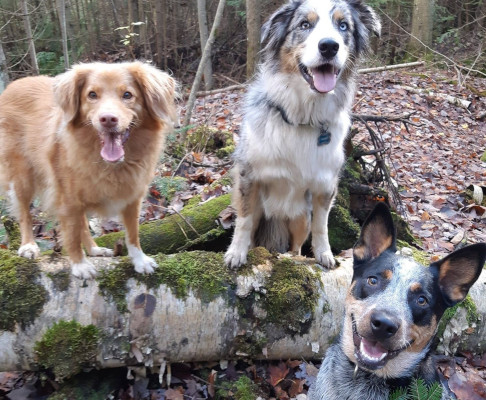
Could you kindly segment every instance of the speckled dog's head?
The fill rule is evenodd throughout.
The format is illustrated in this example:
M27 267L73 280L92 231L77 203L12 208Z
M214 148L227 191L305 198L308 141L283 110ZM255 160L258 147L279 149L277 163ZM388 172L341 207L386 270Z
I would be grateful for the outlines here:
M425 267L408 258L396 254L394 224L388 207L384 204L379 204L369 216L362 229L361 236L354 248L354 273L352 283L346 301L345 321L341 339L341 346L347 357L361 368L384 378L397 378L409 375L427 355L439 321L445 310L463 300L481 272L486 258L486 244L482 243L469 246L456 251L439 261L432 263L429 267Z
M277 72L300 74L314 92L325 93L332 91L341 78L347 78L352 70L357 59L368 47L370 34L375 33L379 36L381 29L380 22L374 11L360 0L291 0L275 12L264 25L262 29L262 43L266 44L263 51L265 61Z

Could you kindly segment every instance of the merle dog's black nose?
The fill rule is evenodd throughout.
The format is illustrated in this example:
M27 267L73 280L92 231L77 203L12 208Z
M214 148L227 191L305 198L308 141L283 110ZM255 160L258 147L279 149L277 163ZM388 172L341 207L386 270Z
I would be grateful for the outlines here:
M393 336L398 330L400 326L394 319L385 313L381 312L374 312L371 317L371 329L374 336L377 340L384 340L389 338Z
M337 53L339 49L339 44L335 41L331 39L321 39L318 44L319 51L324 58L330 59L334 57Z

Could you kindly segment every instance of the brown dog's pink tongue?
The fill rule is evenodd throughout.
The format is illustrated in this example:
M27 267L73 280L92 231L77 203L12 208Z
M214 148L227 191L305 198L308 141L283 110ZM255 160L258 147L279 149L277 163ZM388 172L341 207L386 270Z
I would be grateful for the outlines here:
M331 91L336 87L337 77L332 67L323 69L321 68L313 68L312 70L313 80L314 86L316 90L322 93L326 93Z
M123 147L122 140L122 136L119 134L113 134L108 132L102 134L102 144L101 155L104 160L110 162L117 162L123 157L125 153Z

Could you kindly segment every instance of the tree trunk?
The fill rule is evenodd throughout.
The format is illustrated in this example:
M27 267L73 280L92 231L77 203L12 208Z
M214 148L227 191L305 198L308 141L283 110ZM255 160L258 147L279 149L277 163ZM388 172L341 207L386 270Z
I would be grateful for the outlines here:
M254 75L258 62L258 57L260 49L260 40L261 18L261 2L258 0L246 0L246 11L247 33L247 63L246 76L248 80Z
M35 76L39 74L39 69L37 60L36 55L35 45L33 37L32 32L29 13L28 9L27 0L21 0L24 24L25 29L28 43L28 49L31 61L32 72Z
M338 269L327 271L314 267L312 259L275 257L259 247L250 253L249 265L233 273L224 266L222 253L191 252L168 256L157 256L159 267L153 275L146 276L134 273L131 264L124 258L94 258L99 274L96 280L81 281L70 276L65 258L43 258L37 262L21 259L6 250L0 250L0 348L0 371L37 369L39 365L55 368L62 362L68 362L68 370L63 370L63 378L78 373L77 360L66 357L74 352L84 354L83 346L95 348L94 358L83 366L103 368L138 364L157 365L166 362L212 361L237 358L270 359L320 358L341 329L345 297L352 275L352 259L341 259ZM485 271L469 293L475 307L458 307L441 336L440 351L451 353L466 349L480 353L486 351L486 326L475 322L486 320L486 300L482 289L486 283ZM68 332L59 332L68 320L97 333L95 342L70 342ZM52 336L65 338L49 346ZM49 357L41 352L48 347Z
M412 19L412 32L411 30L412 37L409 44L411 51L417 51L424 52L424 45L429 47L432 43L433 21L434 5L433 0L414 0L414 5Z
M69 69L70 64L69 60L69 56L68 41L67 34L66 11L66 7L65 0L57 0L57 5L60 24L62 41L63 54L64 58L64 64L65 70Z
M3 48L2 42L0 40L0 94L3 92L9 82L8 70L8 66L6 57Z
M197 0L197 10L199 30L200 34L201 54L203 53L208 39L209 33L208 27L207 12L207 7L206 0ZM203 74L205 85L205 90L211 90L213 86L213 76L211 57L207 57L207 59L203 67Z
M221 22L226 1L224 0L219 0L218 6L212 28L210 34L203 51L202 55L194 81L192 86L190 95L188 101L186 105L186 114L184 118L183 126L186 127L189 125L196 98L196 95L200 85L204 67L206 64L207 60L210 56L213 43L214 43L216 32ZM185 132L181 136L181 140L185 140Z

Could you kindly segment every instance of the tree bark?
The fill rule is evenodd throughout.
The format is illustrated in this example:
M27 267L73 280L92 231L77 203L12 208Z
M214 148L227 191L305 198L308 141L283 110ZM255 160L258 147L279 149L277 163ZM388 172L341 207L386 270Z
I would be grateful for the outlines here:
M7 60L4 52L2 43L0 40L0 94L2 93L8 84L9 83L8 68Z
M258 64L258 57L260 49L260 40L261 18L261 2L258 0L246 0L246 11L247 33L247 63L246 76L248 80L253 76L256 71L256 68Z
M157 258L159 265L157 272L147 277L133 273L132 268L123 259L109 258L94 258L100 272L97 280L81 281L65 273L63 285L55 278L68 268L66 259L43 258L30 268L39 270L30 282L45 291L44 300L33 319L0 330L0 371L37 369L39 360L34 350L35 344L42 340L55 323L73 320L84 326L93 325L99 330L96 359L90 366L104 368L138 364L157 365L166 362L208 361L237 358L270 359L320 358L341 329L345 297L352 275L352 259L341 259L339 268L329 271L323 271L313 265L313 260L301 258L278 258L261 249L252 252L251 265L234 273L224 269L222 253L192 252ZM441 337L439 351L449 353L467 349L480 353L486 351L486 324L472 322L466 308L458 308ZM486 300L483 292L486 281L485 271L470 292L471 300L475 305L475 321L486 321ZM3 276L0 280L0 301L6 288ZM7 263L4 249L1 253L1 271ZM9 300L21 307L25 299L13 298ZM201 265L201 270L191 272L192 265ZM205 284L201 282L204 278L206 272L210 277ZM64 350L60 346L58 356L62 359ZM11 253L14 261L18 258Z
M434 4L433 0L414 0L414 5L412 19L412 28L411 32L412 36L409 46L412 51L424 51L424 45L429 47L432 43L433 22Z
M197 10L199 30L200 34L201 54L203 53L209 36L208 24L207 13L207 7L206 0L197 0ZM205 64L203 67L203 74L205 85L205 90L211 90L213 86L213 73L212 66L211 57L207 57Z
M27 0L21 0L24 24L25 29L28 43L28 49L31 61L32 72L35 76L39 74L39 69L37 60L36 55L35 45L33 37L32 32L29 13L28 9Z

